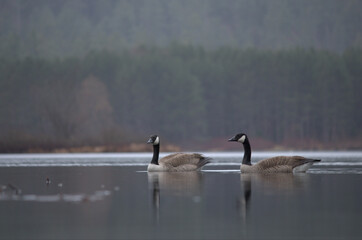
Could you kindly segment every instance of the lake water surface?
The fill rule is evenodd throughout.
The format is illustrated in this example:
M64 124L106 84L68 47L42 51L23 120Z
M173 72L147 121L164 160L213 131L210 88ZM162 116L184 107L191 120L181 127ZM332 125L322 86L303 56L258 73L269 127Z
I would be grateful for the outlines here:
M362 239L362 152L253 152L253 161L277 155L300 155L322 159L322 163L316 163L306 174L275 174L269 175L251 174L240 174L239 167L243 152L230 153L204 153L214 159L212 164L206 166L201 172L179 173L146 173L146 167L151 158L152 153L95 154L0 154L0 239Z

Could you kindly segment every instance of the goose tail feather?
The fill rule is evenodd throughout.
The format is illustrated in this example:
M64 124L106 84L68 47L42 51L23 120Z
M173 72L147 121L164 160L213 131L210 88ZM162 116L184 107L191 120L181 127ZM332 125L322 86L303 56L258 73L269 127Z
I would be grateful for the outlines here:
M201 155L200 158L199 162L197 163L197 167L198 169L203 167L205 165L211 162L211 158L207 157L205 157Z
M308 160L308 162L319 162L322 160L320 159L312 159L308 158L305 160Z

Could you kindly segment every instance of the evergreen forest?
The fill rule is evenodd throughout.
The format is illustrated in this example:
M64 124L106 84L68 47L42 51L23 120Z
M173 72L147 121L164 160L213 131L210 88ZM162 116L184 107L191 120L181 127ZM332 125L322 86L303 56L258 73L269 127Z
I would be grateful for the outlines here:
M25 151L30 148L49 148L88 145L111 145L137 141L143 142L151 134L157 133L170 142L179 144L207 142L213 139L224 139L241 130L256 138L265 139L281 145L291 142L327 144L334 143L341 147L348 147L342 141L356 141L362 137L362 97L362 49L350 49L340 54L322 50L307 49L279 50L263 50L222 47L212 50L186 45L173 44L168 47L142 46L119 53L104 51L91 52L85 56L60 59L49 59L29 57L22 59L0 58L0 151ZM310 148L320 147L312 144Z

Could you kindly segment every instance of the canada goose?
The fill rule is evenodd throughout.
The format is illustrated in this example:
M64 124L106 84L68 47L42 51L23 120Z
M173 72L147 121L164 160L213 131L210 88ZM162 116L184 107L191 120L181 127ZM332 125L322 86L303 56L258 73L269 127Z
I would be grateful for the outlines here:
M254 165L251 164L251 149L249 141L247 135L243 133L239 133L227 141L233 141L242 143L244 147L244 155L241 166L241 172L248 173L279 173L304 172L315 162L322 161L318 159L310 159L299 156L279 156L262 160Z
M205 164L209 163L211 158L205 157L201 154L195 153L177 153L171 154L159 159L160 140L157 135L153 135L148 140L147 144L153 144L153 157L151 162L148 166L148 172L160 172L164 171L171 172L192 171L196 171L202 168Z

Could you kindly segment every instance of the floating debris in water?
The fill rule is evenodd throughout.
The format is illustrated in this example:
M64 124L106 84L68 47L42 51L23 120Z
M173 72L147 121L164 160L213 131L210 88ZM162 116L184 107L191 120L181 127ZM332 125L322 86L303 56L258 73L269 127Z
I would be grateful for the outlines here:
M21 194L21 190L13 185L12 184L9 184L5 185L1 185L0 190L0 200L5 199L9 197L12 197L14 199L18 199L20 194Z
M99 190L91 194L85 194L81 193L75 194L62 194L46 195L28 194L22 195L4 191L0 192L0 201L24 201L31 202L29 201L36 202L68 202L77 203L94 202L103 200L107 196L111 195L111 192L106 190ZM1 189L8 189L7 186L1 186Z
M10 193L8 192L15 193L17 195L21 193L21 190L15 186L11 184L6 184L8 185L1 185L0 192L5 192Z

